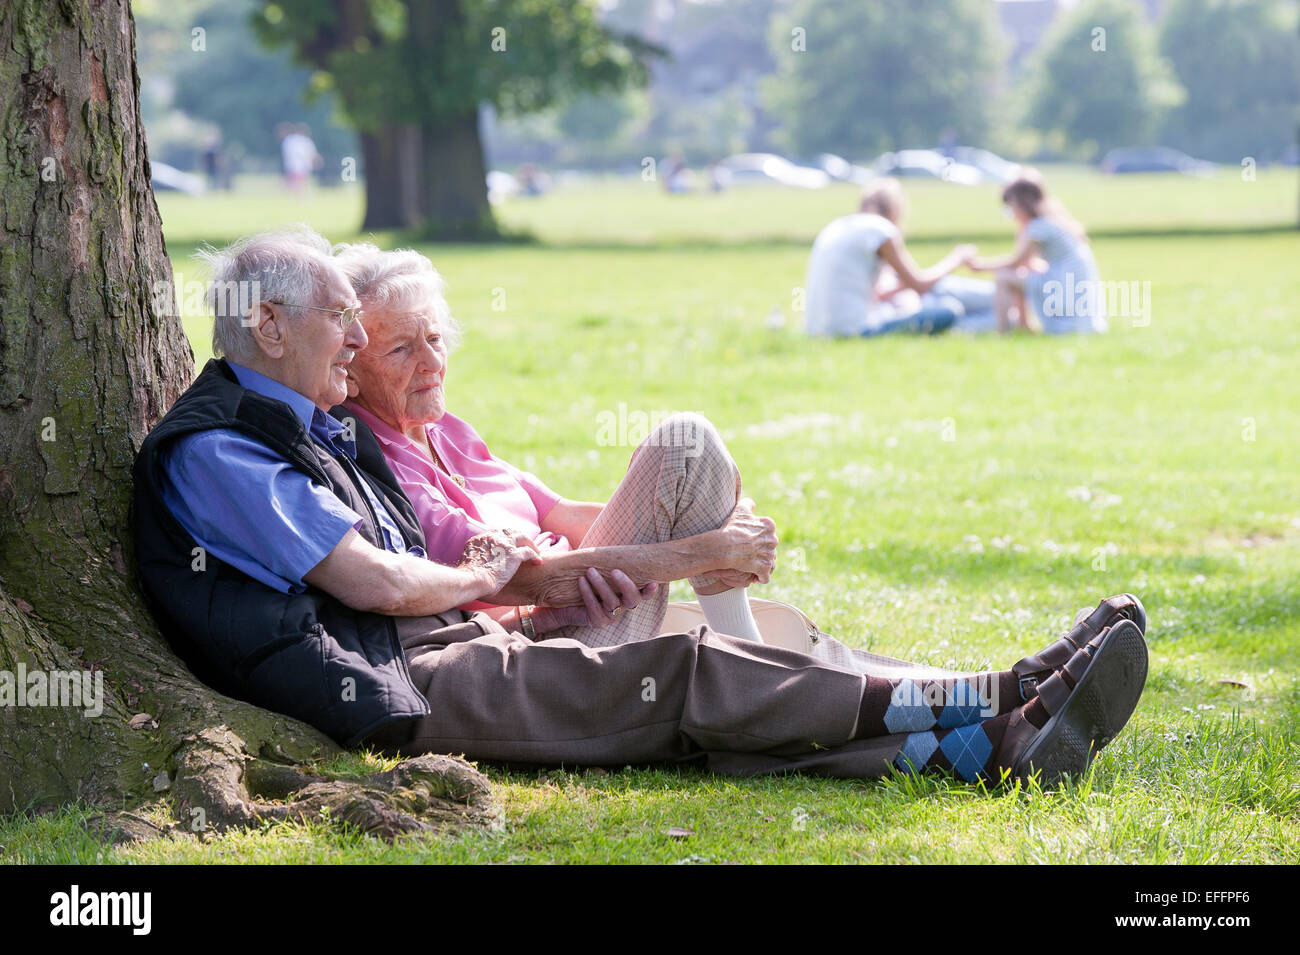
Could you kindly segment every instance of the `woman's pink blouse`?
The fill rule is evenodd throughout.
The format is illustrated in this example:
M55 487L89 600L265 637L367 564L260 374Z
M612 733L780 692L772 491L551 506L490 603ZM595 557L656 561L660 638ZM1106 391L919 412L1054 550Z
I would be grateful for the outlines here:
M467 541L476 534L506 529L527 534L542 551L571 549L565 538L541 530L541 523L560 498L537 477L493 456L479 435L468 423L447 412L439 421L426 425L429 441L451 473L465 478L463 489L406 436L351 401L345 405L372 429L388 462L414 506L426 538L425 548L429 558L452 566L459 562Z

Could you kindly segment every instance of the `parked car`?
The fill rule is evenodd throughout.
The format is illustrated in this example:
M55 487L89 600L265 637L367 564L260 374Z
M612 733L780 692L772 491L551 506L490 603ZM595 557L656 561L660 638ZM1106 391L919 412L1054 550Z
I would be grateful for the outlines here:
M976 167L946 156L935 150L921 149L906 149L883 154L874 161L872 169L876 174L902 177L917 176L930 176L963 185L977 185L984 181L984 174Z
M987 181L1006 183L1012 181L1019 174L1020 164L1013 162L984 149L966 146L958 146L951 149L952 157L955 161L978 169Z
M1196 159L1170 147L1144 146L1119 148L1109 151L1100 162L1100 169L1104 172L1115 174L1154 172L1177 172L1192 176L1207 177L1215 174L1216 168L1213 163Z
M205 184L202 178L196 175L186 173L168 164L156 161L150 161L152 187L154 191L178 191L195 196L202 195L205 191Z
M514 175L498 170L492 170L487 173L486 182L488 193L489 203L494 205L504 201L520 192L520 184Z
M876 177L870 168L854 164L835 154L823 153L816 158L817 165L825 172L835 180L851 182L861 185Z
M775 154L761 153L745 153L731 156L719 161L719 168L728 173L730 185L759 184L777 184L809 189L819 189L827 187L832 181L831 177L825 170L796 164Z

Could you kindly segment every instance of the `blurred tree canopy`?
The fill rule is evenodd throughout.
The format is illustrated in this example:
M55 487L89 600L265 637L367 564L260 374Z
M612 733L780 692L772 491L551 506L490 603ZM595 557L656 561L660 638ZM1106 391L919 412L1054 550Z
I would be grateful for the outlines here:
M194 118L218 126L224 147L235 157L250 157L269 167L278 163L280 146L275 127L282 122L304 122L311 126L311 135L330 169L339 170L342 157L357 154L355 133L339 125L334 97L317 81L314 86L312 70L292 64L286 51L272 52L249 40L248 20L259 0L214 0L195 13L194 22L206 30L203 52L184 51L184 66L176 75L172 105Z
M1267 0L1174 0L1163 21L1159 42L1162 53L1171 62L1187 95L1184 103L1170 112L1165 127L1166 142L1209 159L1235 162L1248 155L1261 160L1275 160L1294 144L1297 123L1300 119L1300 40L1296 4Z
M994 5L983 0L798 0L786 15L775 18L769 38L778 69L765 85L765 103L784 123L789 146L804 154L826 151L853 156L871 155L887 149L932 145L948 130L967 143L982 143L991 128L1004 53Z
M367 194L366 228L418 225L431 239L490 235L496 232L487 200L484 160L479 128L479 106L489 104L502 116L533 113L585 91L617 91L647 80L646 60L660 51L631 34L613 31L597 21L594 3L577 0L265 0L253 23L259 35L271 45L287 45L301 62L314 66L337 92L342 109L362 134Z
M1137 7L1128 0L1087 0L1065 16L1044 40L1031 65L1026 122L1087 159L1116 146L1149 144L1154 140L1161 111L1178 102L1183 94L1168 64L1157 54L1153 35Z
M493 232L483 187L484 147L499 168L524 160L565 167L637 169L641 158L680 150L694 163L741 151L783 151L805 160L826 149L860 161L887 149L932 145L945 134L1021 158L1091 158L1110 146L1162 142L1205 157L1234 163L1247 155L1265 163L1293 153L1300 108L1299 0L1170 0L1155 23L1136 0L1088 0L1073 9L1060 5L1045 37L1042 20L991 0L468 0L132 0L139 30L141 98L152 154L182 167L194 164L217 126L231 154L251 157L245 168L276 163L276 123L307 121L334 180L359 155L367 189L366 228L417 227L434 236ZM1030 54L1007 80L1002 76L1009 46L1003 28ZM205 30L205 47L193 49L193 31Z

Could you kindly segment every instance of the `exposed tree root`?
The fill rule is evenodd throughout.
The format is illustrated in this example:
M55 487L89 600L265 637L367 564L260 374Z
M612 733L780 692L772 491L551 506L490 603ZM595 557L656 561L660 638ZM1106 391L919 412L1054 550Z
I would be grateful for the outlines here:
M176 755L174 779L169 783L182 829L196 833L257 825L264 821L325 821L348 826L390 841L404 834L442 831L467 824L499 828L502 820L486 778L465 761L451 756L427 755L406 759L390 770L361 777L332 776L248 756L242 741L223 725L188 738Z

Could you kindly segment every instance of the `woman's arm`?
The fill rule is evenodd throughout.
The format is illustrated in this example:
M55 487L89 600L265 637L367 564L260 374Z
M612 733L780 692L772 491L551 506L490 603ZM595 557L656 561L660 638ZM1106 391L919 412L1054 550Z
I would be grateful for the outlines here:
M974 255L975 247L968 244L958 245L938 263L927 269L921 269L912 257L900 236L895 236L886 240L877 250L877 255L896 272L902 285L911 288L920 294L925 294L941 279L965 263Z
M582 604L582 596L577 584L591 567L607 575L620 569L640 587L652 582L664 582L707 573L718 568L721 530L679 540L647 545L627 545L596 547L543 555L539 565L522 565L509 582L496 593L478 598L486 602L513 605L533 604L554 607L570 607Z
M556 608L532 605L491 607L481 611L494 619L506 629L521 633L527 632L524 622L525 615L531 618L534 630L539 636L570 626L605 627L615 622L617 612L635 609L641 601L652 596L659 586L655 581L638 589L629 577L621 571L612 571L609 582L596 570L589 568L585 574L577 579L577 585L582 601L582 606Z
M571 547L575 549L579 548L591 526L603 509L604 505L593 502L583 502L561 499L550 510L540 524L541 530L553 533L568 540Z
M1006 255L987 258L975 257L968 263L968 267L975 271L994 271L1006 268L1016 268L1028 264L1036 255L1036 243L1022 230L1017 237L1016 243L1012 251Z
M748 575L756 582L767 583L774 567L778 540L772 519L753 515L751 502L746 499L736 506L726 524L717 529L689 537L657 543L593 547L562 553L545 553L537 564L524 564L500 591L481 600L502 604L538 604L551 607L575 606L583 602L577 583L589 567L607 574L620 569L640 587L652 582L663 582L724 572Z

